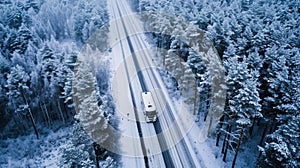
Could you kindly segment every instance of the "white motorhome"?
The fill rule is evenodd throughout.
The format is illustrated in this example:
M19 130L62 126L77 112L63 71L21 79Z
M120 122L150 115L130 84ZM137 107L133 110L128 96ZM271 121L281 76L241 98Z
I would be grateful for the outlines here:
M142 92L142 97L145 113L146 118L146 122L155 122L157 119L157 115L156 108L151 92Z

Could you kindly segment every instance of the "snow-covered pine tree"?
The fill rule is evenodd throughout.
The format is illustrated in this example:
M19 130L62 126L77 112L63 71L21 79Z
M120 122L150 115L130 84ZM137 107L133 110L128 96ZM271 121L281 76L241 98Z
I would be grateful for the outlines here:
M7 37L8 31L6 26L1 23L0 24L0 49L1 47L0 51L3 52L4 48L5 40Z
M239 93L238 90L242 88L245 81L251 77L247 69L247 64L245 60L243 58L242 60L236 55L232 55L228 60L224 62L224 65L227 71L226 81L228 88L227 95L228 93L228 99L230 100Z
M7 37L7 39L4 44L3 42L4 48L2 49L8 50L10 53L17 52L21 54L25 54L23 53L27 50L28 44L31 40L32 42L32 35L31 31L27 28L25 24L20 24L22 25L17 28L19 29L9 29L9 31L8 32L4 34L4 38Z
M73 88L74 72L68 67L64 66L63 69L63 74L65 78L64 79L63 91L61 93L61 98L65 99L64 100L64 103L68 105L67 106L71 108L72 107L74 106L72 99L73 94L73 90L72 86Z
M104 161L100 161L100 167L107 168L113 168L118 167L118 164L117 163L112 157L108 156Z
M235 154L234 159L232 165L235 166L236 161L240 146L242 142L243 138L246 135L245 130L255 123L253 123L254 119L261 118L263 117L261 113L261 108L259 94L257 88L257 84L258 84L256 80L249 78L251 79L246 79L242 85L242 89L241 87L237 92L239 93L235 96L234 96L232 100L229 100L230 107L230 111L232 112L235 117L236 115L237 130L239 133L239 137L237 141L237 146L235 150Z
M227 93L227 102L225 110L226 119L228 123L235 123L234 126L237 125L236 130L233 130L233 133L237 133L237 135L230 135L234 137L236 136L239 137L236 142L237 146L236 150L236 154L234 158L233 165L234 166L240 145L244 136L246 135L245 130L250 127L253 123L254 119L262 117L261 110L260 99L258 89L259 84L256 79L248 69L248 65L245 57L239 58L235 55L231 55L225 63L225 67L227 68L227 75L226 79L228 88Z
M274 45L270 48L268 48L266 54L265 53L264 66L265 72L261 73L261 78L263 77L262 90L263 103L263 107L264 115L273 121L270 125L272 129L275 129L278 125L282 123L286 123L286 119L287 120L293 116L293 111L295 111L293 106L293 102L295 91L291 88L297 88L297 84L291 78L296 71L297 71L293 66L289 64L291 58L288 50L283 47L279 47L276 45Z
M40 50L39 54L40 60L41 58L41 63L42 67L41 72L42 73L41 75L43 78L45 82L47 82L46 81L50 83L54 82L55 79L53 78L57 77L57 67L59 63L57 56L55 54L52 49L50 49L48 45L44 45L42 49Z
M96 143L101 144L105 142L109 135L108 132L108 122L104 115L104 109L101 109L101 105L99 108L99 93L96 86L96 77L92 69L92 64L87 61L83 60L78 66L75 73L74 90L74 96L75 106L77 114L76 114L75 118L79 120L82 125L84 129L93 139Z
M210 46L202 58L202 59L206 66L207 76L208 76L207 81L206 81L210 90L209 91L210 105L208 113L206 117L207 120L204 124L204 128L205 128L202 134L202 140L204 140L214 132L216 127L219 122L219 120L222 116L223 115L224 107L226 96L226 92L225 77L224 70L220 61L220 59L214 47Z
M104 118L104 113L103 109L99 108L97 99L98 95L97 91L93 90L95 91L92 91L91 95L82 101L82 102L79 106L79 113L75 116L80 122L86 132L93 138L96 143L101 144L106 140L108 136L109 136L107 131L108 127L108 123L105 117Z
M85 167L96 168L95 157L96 157L93 148L93 140L88 136L79 123L76 123L73 125L72 136L70 143L60 149L60 153L62 154L61 159L59 162L59 166L63 168L81 167Z
M259 167L295 167L295 168L300 166L300 131L299 126L300 124L300 120L299 111L293 118L289 120L284 124L278 127L278 129L273 133L267 136L266 139L265 145L263 149L263 156L259 161L258 163Z
M37 130L36 125L33 114L32 113L30 105L30 96L31 92L29 88L29 86L30 76L25 72L23 67L16 65L11 70L7 77L7 86L8 90L7 94L9 97L9 104L14 108L15 112L19 115L24 115L29 116L37 138L39 138L39 134Z
M6 81L5 77L9 72L10 66L10 62L0 53L0 108L2 109L6 109L7 107L7 102L9 99L7 95L6 96L6 91L5 86L7 83L7 79ZM0 121L1 121L0 127L6 125L6 124L10 119L13 114L12 114L6 110L1 110L0 113L1 116L5 116L6 117L1 117Z
M58 73L58 67L60 63L57 57L57 53L53 53L55 52L47 45L44 45L39 51L37 54L38 62L40 69L39 73L40 73L41 91L42 96L40 97L40 101L43 105L46 113L48 113L50 121L56 118L56 111L57 105L55 105L56 99L57 87Z
M21 26L25 16L22 9L22 4L21 4L18 2L7 2L11 4L12 5L6 6L7 8L4 14L2 15L4 16L3 20L5 23L5 24L9 26L9 28L13 29L17 29Z

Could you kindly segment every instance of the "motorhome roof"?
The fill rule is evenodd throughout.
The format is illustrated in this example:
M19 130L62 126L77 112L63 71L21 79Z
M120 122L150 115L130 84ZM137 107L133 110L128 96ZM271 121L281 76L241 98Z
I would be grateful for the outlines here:
M155 104L153 100L151 92L143 92L142 95L143 102L145 106L145 110L148 111L155 111L156 109Z

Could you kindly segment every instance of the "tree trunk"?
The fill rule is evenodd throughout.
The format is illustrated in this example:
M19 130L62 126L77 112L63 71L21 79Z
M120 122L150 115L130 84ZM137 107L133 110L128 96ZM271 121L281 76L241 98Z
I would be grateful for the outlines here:
M28 108L28 109L30 116L31 121L36 135L37 139L39 139L39 135L38 131L36 127L35 121L31 112L30 108Z
M263 132L262 136L259 143L260 147L262 145L264 138L266 134L268 125L266 124L264 129Z
M254 117L253 122L249 130L249 133L251 137L253 132L253 131L256 119Z
M195 79L195 82L194 93L195 91L194 96L194 113L192 114L196 115L197 111L196 113L197 105L197 96L198 98L197 94L198 96L197 92L198 94L197 85L197 79Z
M48 118L48 123L50 127L51 124L51 118L49 116L48 110L44 102L43 103L43 104L47 118Z
M271 123L269 131L269 134L272 134L273 132L273 124Z
M204 118L204 122L206 122L207 116L207 114L205 114Z
M164 53L163 55L163 68L167 67L165 65L165 59L166 57Z
M269 129L269 134L272 134L276 129L276 120L277 112L275 112L275 114L271 121L270 130Z
M94 142L93 145L95 155L96 161L96 167L99 168L100 168L99 162L100 158L101 153L102 154L98 144Z
M232 126L230 124L229 127L228 131L227 135L228 133L227 138L224 139L226 139L226 143L224 152L223 161L226 162L226 158L229 144L230 137L231 131Z
M257 121L257 126L260 126L260 123L262 119L260 117Z
M259 144L259 146L262 146L264 138L266 134L268 125L266 124L261 137ZM258 157L259 159L262 153L260 150Z
M41 102L39 102L39 106L41 111L42 111L45 124L46 122L48 126L50 126L49 119L47 115Z
M208 110L206 110L210 108L209 105L210 107L209 100L210 96L209 95L210 89L208 89L208 91L206 95L206 97L207 97L205 101L206 101L206 109L205 114L204 121L206 121L208 113Z
M40 111L41 111L43 115L42 114L43 118L43 122L47 123L47 119L44 111L42 107L40 102L38 103L39 105Z
M219 126L220 124L219 130L217 136L216 142L216 146L219 146L219 142L221 135L221 130L223 126L224 118L225 118L224 115L220 118L220 122Z
M68 110L69 110L67 106L66 108L67 104L65 103L63 103L63 108L65 112L65 114L67 121L69 119Z
M224 136L222 148L221 153L223 153L223 155L225 151L225 147L228 134L229 130L229 125L227 125L226 130L226 132Z
M25 132L23 131L27 129L26 128L24 124L22 123L24 122L18 122L17 123L18 119L16 119L16 116L17 114L17 116L20 120L21 119L18 113L16 114L15 116L15 114L11 115L14 117L12 117L15 124L16 125L20 128L16 130L19 132L19 131L23 133Z
M205 106L206 110L205 108L204 119L204 121L205 123L208 115L208 108L209 110L208 103L208 97L205 101Z
M61 117L64 124L65 124L65 121L63 113L61 107L60 102L58 97L57 101L58 107L60 114Z
M236 167L235 166L236 161L238 154L238 153L240 146L244 133L244 126L242 126L240 133L240 134L237 146L235 152L234 158L232 164L232 168Z
M39 135L38 131L36 127L36 124L34 119L30 108L28 102L24 93L23 94L23 90L21 90L22 95L23 99L23 100L28 107L28 111L30 118L30 119L32 123L33 129L34 127L34 131L36 135L37 139L39 139Z

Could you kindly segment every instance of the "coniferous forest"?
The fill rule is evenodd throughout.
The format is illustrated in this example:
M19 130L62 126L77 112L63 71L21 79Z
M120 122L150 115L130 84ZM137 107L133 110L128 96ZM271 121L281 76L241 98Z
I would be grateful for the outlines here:
M110 47L108 43L108 24L110 20L106 0L1 0L0 5L0 147L1 154L0 167L96 167L120 167L118 156L96 145L114 140L107 125L118 128L118 119L114 117L115 110L114 101L109 89L110 73L107 64L100 64L93 70L89 62L81 63L77 58L83 47L107 53ZM217 74L211 74L195 51L191 49L191 45L178 40L177 36L183 36L192 41L199 37L198 31L191 27L195 26L210 39L219 56L225 71L226 100L223 115L212 137L221 154L222 160L235 165L240 153L248 150L251 143L254 153L248 153L256 160L248 167L300 167L300 0L269 0L129 0L134 11L151 14L140 18L146 30L156 30L146 36L154 41L154 47L163 48L160 59L171 64L177 61L172 53L178 54L194 74L200 74L202 78L198 79L200 108L196 115L203 116L199 119L205 121L210 102L211 78L218 78ZM85 46L91 36L99 29L103 30L99 38L103 47ZM96 141L93 136L101 132ZM184 87L184 81L176 87ZM167 32L167 35L154 32ZM231 151L233 157L227 158ZM95 87L92 92L89 87ZM96 122L97 128L93 127Z
M217 51L225 69L225 78L227 90L224 114L220 120L215 136L217 145L222 152L223 161L227 161L226 157L228 149L234 152L234 157L231 161L235 164L240 149L247 148L244 144L252 141L256 150L255 154L257 158L256 163L251 163L250 167L300 167L300 129L300 44L300 2L296 0L289 1L279 0L272 1L262 0L196 0L140 0L132 3L138 11L150 13L144 20L145 27L156 32L167 32L168 36L162 33L152 33L150 37L155 39L156 46L168 51L161 55L169 54L174 52L189 64L195 74L201 74L205 77L209 75L205 69L203 61L195 58L194 53L189 44L178 41L178 36L194 38L190 36L198 32L189 25L195 25L204 32L212 42ZM200 95L207 97L211 96L208 91L212 84L206 77L203 81L198 82L202 89ZM180 19L174 19L175 15L184 18L184 22ZM200 99L203 101L209 103L210 99ZM207 111L203 110L199 112L205 113Z
M92 33L109 23L109 19L105 1L94 0L90 1L78 0L74 1L62 0L47 1L41 0L5 0L0 2L0 36L0 106L1 152L0 167L91 167L95 166L97 161L103 166L117 164L110 154L102 150L95 150L97 146L84 130L89 127L78 124L82 117L76 114L73 97L79 94L80 90L88 88L84 83L87 79L80 79L81 73L91 74L90 82L99 83L93 94L85 92L89 95L87 101L96 102L94 111L101 111L98 117L103 118L103 122L115 123L110 117L114 110L110 94L107 93L107 83L103 82L109 74L105 68L98 68L97 72L93 72L89 69L78 68L78 54ZM108 45L107 40L108 28L103 28L102 40L106 46L101 49L105 50ZM35 137L26 138L27 135L34 135ZM100 79L94 76L102 76ZM78 79L74 84L74 78Z

